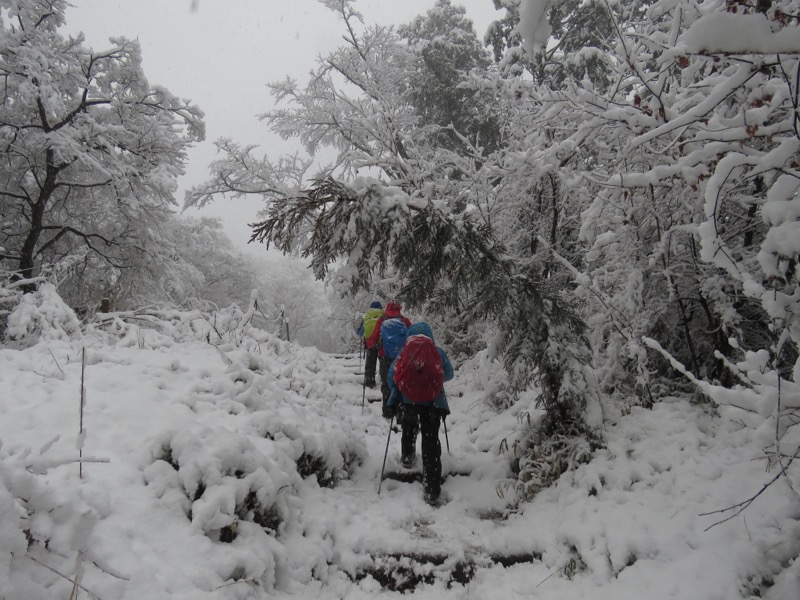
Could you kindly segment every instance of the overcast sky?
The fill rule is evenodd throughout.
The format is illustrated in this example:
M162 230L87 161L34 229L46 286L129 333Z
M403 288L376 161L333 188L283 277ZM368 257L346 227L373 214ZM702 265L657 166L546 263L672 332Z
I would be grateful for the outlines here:
M293 149L269 134L256 116L270 109L273 101L264 84L289 76L302 80L314 65L314 58L338 46L341 41L341 28L335 15L315 0L70 0L74 7L67 12L67 32L84 32L88 46L100 51L109 46L108 38L114 36L137 38L141 42L144 71L150 82L166 87L175 95L189 99L206 113L207 139L190 152L186 176L181 179L178 200L182 204L185 189L205 180L208 163L214 158L213 141L221 137L230 137L239 142L260 144L265 153L275 156ZM430 9L436 0L357 0L356 6L368 23L393 24L405 23ZM220 200L202 213L222 217L228 234L241 249L251 234L247 225L263 203L254 198L238 201ZM491 0L453 0L465 7L481 39L490 22L500 17ZM258 250L251 244L246 250Z

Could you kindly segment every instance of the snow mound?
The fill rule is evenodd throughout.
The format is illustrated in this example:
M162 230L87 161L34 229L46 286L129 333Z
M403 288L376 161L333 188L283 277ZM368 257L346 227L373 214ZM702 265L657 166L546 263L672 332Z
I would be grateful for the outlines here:
M21 346L30 346L40 341L53 341L60 340L64 341L80 338L81 334L81 324L74 312L59 296L54 285L47 283L42 283L35 292L23 295L18 303L11 311L8 317L7 334L12 340L16 340Z

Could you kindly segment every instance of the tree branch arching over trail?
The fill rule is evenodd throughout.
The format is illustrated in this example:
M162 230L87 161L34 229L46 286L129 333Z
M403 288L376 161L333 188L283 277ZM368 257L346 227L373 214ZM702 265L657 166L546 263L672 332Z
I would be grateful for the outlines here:
M581 340L586 325L551 281L533 278L493 235L490 228L470 213L454 214L447 211L445 205L413 198L398 188L360 177L350 186L328 178L314 181L311 187L294 196L273 198L266 211L266 220L255 224L252 240L272 244L286 253L298 250L309 260L317 278L326 277L333 262L345 261L335 272L340 284L352 292L368 287L374 274L393 267L403 284L398 294L413 306L427 306L429 311L457 312L468 324L487 319L497 326L496 346L517 389L525 389L531 375L541 383L541 401L555 423L582 423L585 400L563 388L565 372L573 370L572 380L580 376L586 357L581 355L586 346Z

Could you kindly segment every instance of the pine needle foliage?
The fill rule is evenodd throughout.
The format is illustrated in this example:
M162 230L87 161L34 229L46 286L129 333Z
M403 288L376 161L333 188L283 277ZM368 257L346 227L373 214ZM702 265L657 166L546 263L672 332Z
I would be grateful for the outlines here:
M514 389L520 391L536 381L542 389L540 402L552 423L582 423L585 404L580 385L575 385L589 357L582 320L562 295L553 278L538 279L512 256L486 224L466 213L450 213L444 204L421 200L377 181L366 186L348 186L332 178L314 181L312 186L298 195L272 200L265 220L253 225L253 239L287 252L298 251L309 260L316 277L325 278L334 262L345 261L335 271L352 293L368 288L373 276L393 269L402 283L399 297L409 305L433 313L457 313L467 324L488 321L497 328L495 346L502 355Z

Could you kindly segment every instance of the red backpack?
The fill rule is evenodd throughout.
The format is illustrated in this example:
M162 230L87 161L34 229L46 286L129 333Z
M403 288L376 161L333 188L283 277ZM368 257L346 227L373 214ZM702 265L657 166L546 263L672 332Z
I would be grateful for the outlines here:
M409 337L396 360L394 370L394 380L399 390L413 403L426 403L433 402L441 391L444 383L444 370L439 352L432 339L424 335L416 335Z

